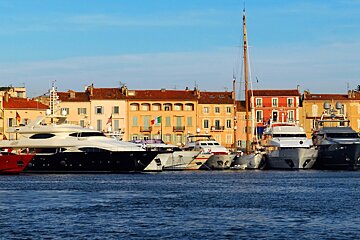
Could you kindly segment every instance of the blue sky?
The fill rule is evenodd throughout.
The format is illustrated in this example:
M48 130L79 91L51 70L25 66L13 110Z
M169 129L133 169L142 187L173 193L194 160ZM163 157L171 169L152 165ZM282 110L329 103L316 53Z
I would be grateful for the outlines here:
M0 85L26 86L31 97L45 93L54 79L60 91L74 90L82 91L86 85L94 83L95 87L117 87L123 82L131 89L183 89L197 85L201 90L214 91L230 90L232 86L232 77L234 72L238 81L237 88L242 87L241 78L242 11L244 6L244 0L50 0L0 0ZM246 9L251 69L254 89L295 89L299 84L301 92L306 89L314 93L346 93L348 89L354 89L360 82L360 0L246 0Z

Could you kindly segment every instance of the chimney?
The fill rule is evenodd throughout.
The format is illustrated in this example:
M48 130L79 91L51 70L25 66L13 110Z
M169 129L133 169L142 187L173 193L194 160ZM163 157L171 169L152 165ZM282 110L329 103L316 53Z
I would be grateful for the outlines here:
M76 91L69 90L69 98L75 98L75 94L76 96L75 92Z
M8 102L9 100L9 94L10 93L6 92L4 94L4 102Z
M87 91L89 92L90 96L93 96L93 92L94 84L92 83L91 85L87 87Z

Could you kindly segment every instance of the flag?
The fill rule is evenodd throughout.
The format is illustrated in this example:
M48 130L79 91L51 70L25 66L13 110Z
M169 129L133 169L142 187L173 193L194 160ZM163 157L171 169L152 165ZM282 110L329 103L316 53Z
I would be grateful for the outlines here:
M106 124L106 125L110 124L111 126L112 122L112 113L108 120Z
M18 113L17 111L16 114L16 120L19 125L21 121L21 118L19 114Z
M155 119L151 120L151 123L152 125L161 123L161 116L156 117Z

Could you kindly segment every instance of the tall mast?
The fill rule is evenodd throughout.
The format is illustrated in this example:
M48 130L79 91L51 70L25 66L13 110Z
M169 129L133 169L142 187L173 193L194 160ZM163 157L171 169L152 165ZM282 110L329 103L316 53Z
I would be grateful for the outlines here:
M249 112L249 102L248 83L248 72L247 53L247 41L246 22L245 10L244 8L243 15L243 45L244 51L243 55L244 61L244 69L245 89L245 106L246 112L245 116L246 124L246 153L249 153L250 151L250 131Z

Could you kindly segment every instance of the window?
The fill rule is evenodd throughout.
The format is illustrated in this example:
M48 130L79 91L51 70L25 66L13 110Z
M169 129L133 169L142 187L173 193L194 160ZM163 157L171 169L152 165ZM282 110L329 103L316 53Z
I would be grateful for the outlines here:
M148 104L141 104L141 110L144 111L149 111L150 109L150 105Z
M101 106L96 106L95 109L95 114L103 114L103 107Z
M112 120L114 121L114 125L113 129L114 131L118 131L119 129L119 120L118 119L114 119L116 120Z
M175 104L174 106L174 110L177 111L181 111L182 109L182 104Z
M232 138L233 138L232 134L227 134L226 137L226 144L232 144Z
M226 107L226 111L227 113L231 113L231 107Z
M203 123L203 127L205 128L209 128L209 120L204 120Z
M204 107L203 109L203 113L209 113L209 107Z
M232 120L228 119L227 121L226 119L226 126L227 128L231 128L232 126Z
M256 98L256 107L262 107L263 106L262 103L262 98Z
M138 126L138 117L136 116L135 115L132 119L132 126Z
M113 109L113 114L119 114L120 112L119 106L114 106Z
M171 134L165 134L164 138L165 142L169 143L170 141L171 143Z
M63 107L65 108L61 108L61 114L66 113L66 115L69 115L69 108Z
M192 125L192 117L187 117L187 126L191 127Z
M194 105L192 104L185 104L185 111L193 111L194 109Z
M294 107L294 99L292 98L288 98L287 101L287 106L290 107Z
M31 139L48 139L53 137L56 135L49 133L38 133L40 134L35 134L29 137Z
M87 111L86 112L86 108L78 108L78 115L86 115Z
M293 122L294 120L294 111L289 111L288 114L288 120L289 122Z
M155 111L160 111L161 109L161 105L159 104L153 104L152 106L152 110Z
M81 127L85 127L85 120L80 120L80 125Z
M133 111L138 111L139 109L139 105L134 103L132 104L130 104L130 110Z
M134 141L138 140L138 135L133 135L132 138L133 142Z
M276 98L272 98L272 107L278 107L278 99Z
M317 117L318 115L318 106L314 104L313 106L312 104L312 117Z
M220 120L215 120L215 127L216 129L220 129Z
M15 118L9 118L8 121L8 127L13 127L15 122L14 119Z
M278 120L278 111L273 111L272 114L272 120L273 122L277 122Z
M171 118L170 117L166 117L165 120L165 125L166 127L170 127L171 125Z
M215 107L215 113L220 113L220 107Z
M171 104L165 104L164 107L164 111L171 111Z
M256 121L259 122L263 122L263 111L259 110L257 110L256 113Z
M102 131L102 121L103 120L99 119L97 121L97 129L98 131Z

